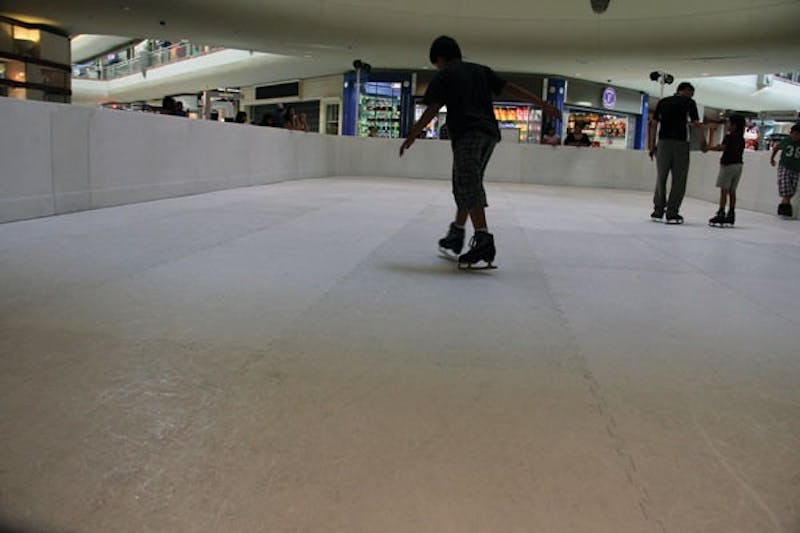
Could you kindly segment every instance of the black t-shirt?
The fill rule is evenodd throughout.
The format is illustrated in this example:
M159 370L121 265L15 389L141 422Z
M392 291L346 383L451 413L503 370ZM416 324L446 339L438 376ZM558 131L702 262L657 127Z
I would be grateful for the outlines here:
M726 146L720 161L720 165L743 164L743 152L745 148L745 139L741 136L734 136L729 134L725 136L722 144Z
M653 118L661 123L658 138L663 139L685 141L690 141L689 130L687 124L689 118L692 121L699 121L697 106L693 99L678 94L659 100Z
M426 105L435 104L443 104L447 106L447 126L449 137L455 140L463 136L467 131L476 130L486 133L500 141L500 134L492 103L494 95L499 95L506 83L487 66L455 60L449 63L433 77L422 100Z
M585 134L582 135L581 139L577 139L573 133L569 133L564 141L564 145L571 146L591 146L592 143L589 137Z

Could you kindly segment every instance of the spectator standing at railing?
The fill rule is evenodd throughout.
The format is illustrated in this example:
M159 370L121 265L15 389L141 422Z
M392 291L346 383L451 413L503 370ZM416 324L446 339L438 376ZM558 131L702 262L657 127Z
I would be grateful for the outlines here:
M272 126L280 128L284 128L286 124L286 111L283 104L279 103L276 108L274 112L273 118L273 122Z
M300 120L293 106L288 106L285 113L284 126L287 129L297 130L301 130L300 125Z
M301 113L299 114L298 123L298 127L295 129L299 129L301 131L308 132L309 130L308 124L307 115L306 113Z
M169 96L165 96L162 100L162 104L160 114L169 115L176 115L176 103L173 97Z
M567 136L564 141L564 146L584 147L588 147L592 145L591 139L585 134L583 132L585 124L581 122L576 122L573 129Z
M543 143L547 145L555 146L559 146L561 143L561 138L556 132L555 128L553 126L549 126L546 131L545 135L543 137Z
M264 113L266 114L262 115L261 120L259 124L261 126L270 127L274 127L275 125L274 118L272 114L270 113Z

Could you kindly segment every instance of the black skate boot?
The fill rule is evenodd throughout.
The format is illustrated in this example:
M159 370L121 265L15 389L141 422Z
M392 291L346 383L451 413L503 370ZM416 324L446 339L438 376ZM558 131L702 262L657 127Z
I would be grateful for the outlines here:
M497 267L492 265L496 252L493 235L487 232L480 231L475 233L470 243L470 250L458 258L458 266L462 269L492 269ZM486 266L472 266L480 262L485 262Z
M447 235L438 241L440 251L445 255L451 258L455 259L462 250L464 242L465 230L456 226L455 223L451 223Z
M778 215L787 218L791 218L793 215L792 205L789 203L781 203L778 207Z
M712 226L721 227L725 224L727 220L725 215L725 211L723 209L719 209L717 213L714 217L709 220L709 225Z
M669 224L681 224L685 223L683 218L680 214L676 213L668 213L666 216L666 223Z
M656 209L651 213L650 217L652 221L657 222L663 222L664 212L661 210Z
M730 226L734 226L735 224L735 213L734 209L730 209L728 212L727 216L725 218L724 224L726 224Z

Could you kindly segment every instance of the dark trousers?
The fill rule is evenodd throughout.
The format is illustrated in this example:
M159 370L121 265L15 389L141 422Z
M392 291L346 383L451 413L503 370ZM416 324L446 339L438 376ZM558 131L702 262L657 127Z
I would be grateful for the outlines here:
M656 159L657 167L657 181L653 200L655 211L662 211L666 210L667 214L678 214L685 193L690 160L689 153L690 142L664 139L660 139L657 145ZM666 192L666 182L671 171L672 177L672 183L668 199Z

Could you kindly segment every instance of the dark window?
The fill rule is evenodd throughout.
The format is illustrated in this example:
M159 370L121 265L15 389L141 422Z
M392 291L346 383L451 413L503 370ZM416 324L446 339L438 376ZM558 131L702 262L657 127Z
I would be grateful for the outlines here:
M292 83L287 83L257 87L256 90L256 99L268 99L290 97L299 95L299 82L290 82Z

